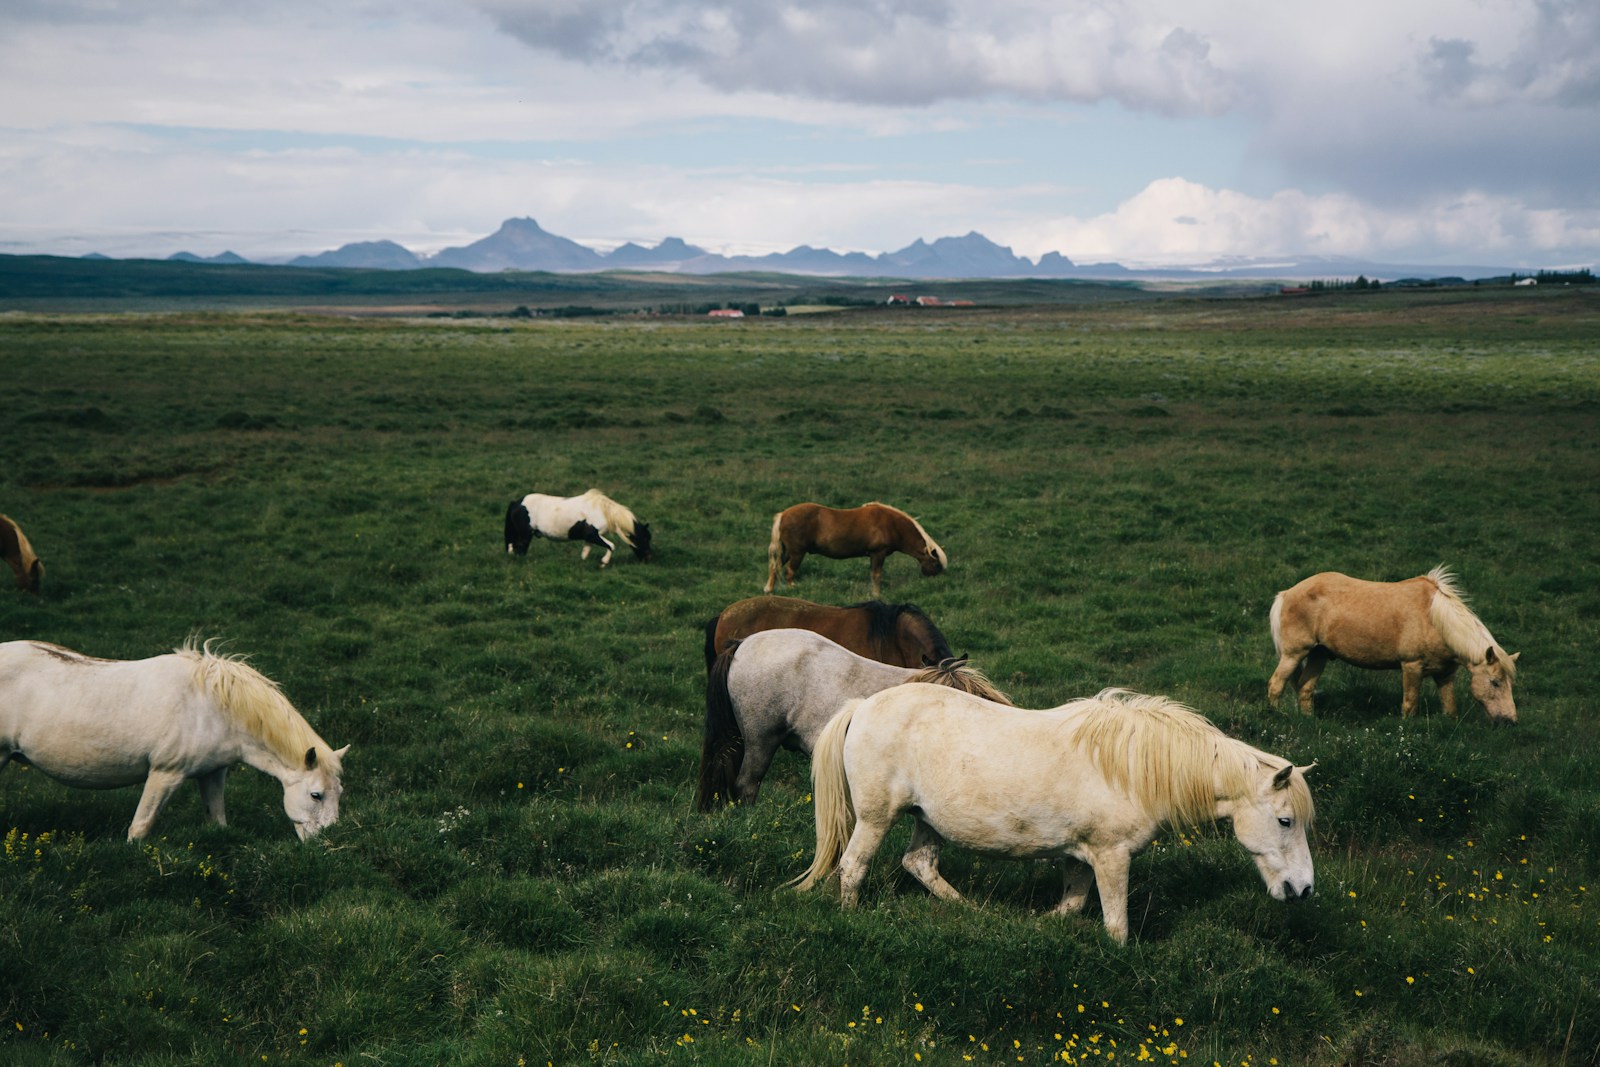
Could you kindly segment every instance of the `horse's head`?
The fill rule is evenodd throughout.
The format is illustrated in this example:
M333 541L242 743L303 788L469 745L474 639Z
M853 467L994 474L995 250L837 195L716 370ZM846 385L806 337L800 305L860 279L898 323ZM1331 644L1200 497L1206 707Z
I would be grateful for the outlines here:
M1512 724L1517 723L1517 713L1513 696L1513 685L1519 654L1500 656L1492 645L1487 651L1483 663L1469 664L1472 694L1483 706L1491 721Z
M1303 774L1311 767L1298 768L1289 763L1275 772L1265 764L1252 792L1219 804L1218 815L1231 817L1235 837L1251 854L1271 896L1279 901L1309 898L1313 892L1314 873L1307 835L1313 812L1309 791Z
M928 616L913 604L898 605L895 624L900 660L906 666L918 665L935 666L955 655L944 635Z
M315 747L306 749L303 768L284 776L284 808L300 840L308 840L337 821L342 788L340 778L342 757L348 750L348 745L320 758Z
M926 543L924 552L917 556L921 569L921 573L925 576L934 576L940 574L947 568L948 562L944 550L929 539Z
M653 559L652 538L651 531L648 523L636 522L632 534L632 545L635 556L640 562L648 562Z
M15 574L15 584L18 589L36 594L40 592L44 568L41 560L34 559L31 564L24 569L18 569Z
M506 511L504 534L508 553L522 555L527 553L534 535L534 529L527 509L521 500L513 500Z

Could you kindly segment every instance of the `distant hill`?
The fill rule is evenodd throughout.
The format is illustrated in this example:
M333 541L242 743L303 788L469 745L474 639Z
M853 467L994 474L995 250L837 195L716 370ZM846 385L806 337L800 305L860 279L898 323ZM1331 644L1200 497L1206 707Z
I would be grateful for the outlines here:
M495 233L466 245L446 248L432 255L414 253L392 240L364 241L287 261L290 267L413 271L428 268L451 268L480 273L511 271L582 273L622 270L704 275L740 272L767 272L818 277L915 280L962 279L1077 279L1210 281L1236 279L1291 280L1382 279L1475 279L1504 277L1516 270L1533 273L1526 267L1395 264L1333 257L1231 257L1202 264L1157 268L1136 268L1113 262L1078 264L1061 252L1049 251L1034 262L974 231L963 236L914 241L900 250L873 255L800 245L786 252L754 256L725 256L670 236L651 248L631 241L605 253L543 229L532 217L506 219ZM247 261L229 251L206 259L183 251L169 259L192 263L241 264Z
M420 257L393 241L381 240L347 244L338 249L310 256L301 256L289 261L288 265L298 267L339 267L396 270L410 270L422 268L425 264Z

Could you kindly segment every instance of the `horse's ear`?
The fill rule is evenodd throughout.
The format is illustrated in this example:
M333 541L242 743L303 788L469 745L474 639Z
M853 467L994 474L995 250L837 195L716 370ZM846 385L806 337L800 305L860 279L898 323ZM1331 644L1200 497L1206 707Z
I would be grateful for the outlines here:
M333 755L341 760L348 751L351 746L348 744L334 751Z
M1311 764L1296 768L1301 771L1302 775L1306 775L1317 766L1317 761L1313 760Z
M1282 790L1288 788L1291 776L1295 768L1293 764L1289 764L1278 771L1273 777L1272 784L1274 790Z
M921 657L922 663L924 667L934 667L938 666L938 662L927 654L923 653Z
M1498 660L1493 646L1490 646L1486 651L1485 658L1485 662L1490 665L1492 665Z
M305 760L305 769L309 771L315 769L317 762L316 748L312 747L307 749Z

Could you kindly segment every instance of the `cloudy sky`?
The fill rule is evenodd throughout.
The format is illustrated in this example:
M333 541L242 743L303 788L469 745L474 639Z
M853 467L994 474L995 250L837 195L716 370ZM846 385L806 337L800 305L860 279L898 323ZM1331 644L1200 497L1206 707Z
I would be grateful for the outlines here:
M1201 263L1236 256L1336 255L1425 264L1588 266L1600 259L1600 2L1592 0L862 0L200 0L0 0L0 252L166 256L179 250L266 260L387 237L423 253L481 238L509 217L531 216L548 230L602 248L675 236L723 253L785 251L799 244L874 253L975 230L1031 259L1054 249L1078 262Z

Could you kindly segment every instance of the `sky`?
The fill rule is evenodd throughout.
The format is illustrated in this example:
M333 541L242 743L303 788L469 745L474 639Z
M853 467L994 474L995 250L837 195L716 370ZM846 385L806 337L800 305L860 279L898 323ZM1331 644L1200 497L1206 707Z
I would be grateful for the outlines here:
M133 256L236 253L263 262L384 238L423 254L476 241L516 216L601 250L675 237L724 255L786 251L800 245L874 254L973 230L1031 260L1054 250L1081 264L1198 265L1305 255L1522 268L1592 266L1600 259L1600 3L1595 0L876 0L275 0L0 0L0 253Z

